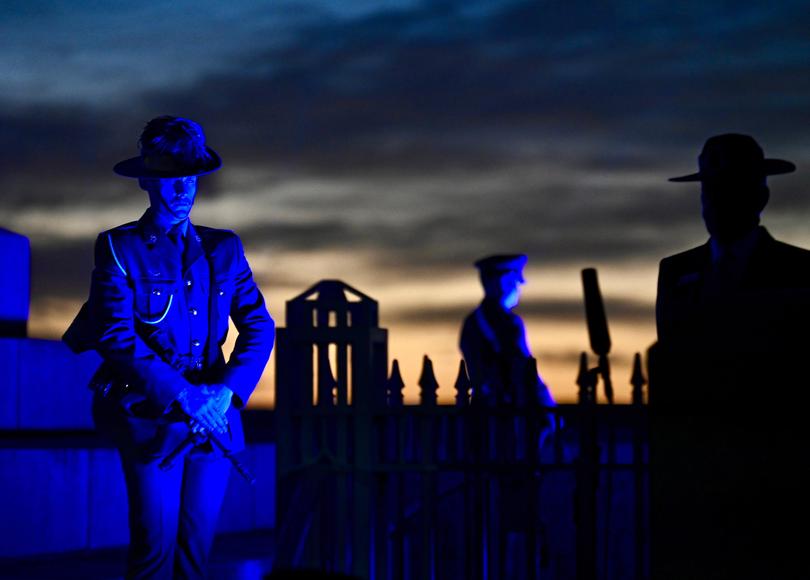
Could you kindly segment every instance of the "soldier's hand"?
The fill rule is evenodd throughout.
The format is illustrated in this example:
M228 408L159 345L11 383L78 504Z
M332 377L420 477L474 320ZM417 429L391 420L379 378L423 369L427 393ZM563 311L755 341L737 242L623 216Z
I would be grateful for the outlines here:
M227 422L223 413L220 412L217 402L214 398L207 396L199 389L195 388L187 388L182 391L177 399L182 409L192 420L200 425L206 430L213 432L227 433Z
M225 415L231 404L233 393L225 384L212 384L208 385L203 385L202 389L204 394L214 400L220 413Z

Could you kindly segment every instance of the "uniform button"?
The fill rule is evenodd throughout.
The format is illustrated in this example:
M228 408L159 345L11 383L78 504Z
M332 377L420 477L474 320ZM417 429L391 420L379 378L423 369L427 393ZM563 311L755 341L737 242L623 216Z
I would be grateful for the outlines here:
M186 286L189 287L192 285L192 281L189 279L187 280L186 281Z
M155 243L157 239L157 238L155 234L151 234L149 237L150 242Z
M192 308L189 309L190 314L193 316L197 316L198 314L198 313L197 309L192 307Z
M157 288L156 288L152 290L152 294L158 296L162 295L161 294L161 290Z
M200 341L195 339L196 340L193 340L191 344L192 344L193 347L199 347L200 345Z
M220 288L218 291L218 295L221 296L225 295L224 294L224 290Z
M201 237L198 235L196 235L195 238L197 242L201 242Z
M197 370L201 370L203 366L203 365L202 361L197 361L195 364L195 366Z

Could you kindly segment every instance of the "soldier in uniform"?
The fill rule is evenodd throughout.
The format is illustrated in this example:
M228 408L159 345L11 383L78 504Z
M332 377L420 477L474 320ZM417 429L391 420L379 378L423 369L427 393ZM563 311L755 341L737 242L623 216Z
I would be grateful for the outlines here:
M492 405L511 404L539 404L543 406L554 406L554 400L539 374L533 391L526 393L526 369L532 355L527 343L524 324L521 318L511 310L519 304L520 288L525 282L523 270L527 262L527 255L491 255L476 262L485 296L480 305L465 318L461 334L460 347L467 366L473 388L472 398L474 402Z
M527 262L527 255L491 255L475 262L485 294L482 303L465 318L459 343L468 369L472 389L472 405L507 407L555 406L555 402L543 380L535 371L522 319L512 311L519 302L520 288L525 282L523 270ZM476 488L477 504L497 506L497 511L490 514L490 528L498 531L498 553L490 555L501 577L518 577L520 562L527 562L526 555L536 543L536 536L543 528L537 507L537 484L532 478L521 475L495 477L490 483L489 493ZM493 430L491 423L482 423L476 428L472 445L475 455L498 462L531 457L542 445L543 441L553 428L554 422L550 416L543 416L536 449L526 449L527 424L519 418L498 421ZM495 457L488 456L494 449Z
M212 433L232 452L244 446L239 410L244 408L266 365L274 340L274 324L251 274L239 237L231 231L193 225L188 217L196 197L198 177L220 169L221 159L214 150L206 146L202 127L189 119L165 116L149 121L140 138L140 156L117 163L113 171L122 176L136 179L149 196L150 206L139 220L117 227L98 235L89 298L63 338L74 351L96 350L104 360L91 385L95 390L93 413L97 428L112 436L120 452L128 493L130 538L127 578L203 578L231 466L219 448L203 435ZM193 431L200 433L199 443L169 470L160 469L160 462ZM227 336L229 316L238 332L235 348L226 363L221 348Z

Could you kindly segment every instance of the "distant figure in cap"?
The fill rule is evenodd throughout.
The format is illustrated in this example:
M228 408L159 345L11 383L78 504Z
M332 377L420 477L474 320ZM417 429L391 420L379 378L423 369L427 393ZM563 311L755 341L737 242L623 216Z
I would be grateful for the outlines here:
M708 138L698 159L699 171L669 181L701 183L702 217L710 237L706 243L660 261L656 314L659 343L650 372L653 543L656 547L654 578L705 577L717 578L792 577L803 555L789 529L805 525L807 476L806 434L798 429L791 407L805 416L806 364L810 331L810 251L776 241L759 222L770 195L766 177L794 172L793 162L766 158L759 144L749 135L723 134Z
M244 447L240 415L263 371L274 342L274 325L244 255L242 242L234 232L195 225L188 219L196 197L198 178L219 169L222 163L217 153L206 145L202 126L188 119L163 115L148 122L140 137L140 155L117 164L113 170L121 176L137 178L140 188L147 192L151 204L140 219L101 233L97 239L89 299L63 338L76 353L94 348L104 359L90 386L94 389L93 414L97 428L113 437L120 454L128 492L130 541L126 578L203 578L231 466L220 447L204 436L213 433L230 453ZM169 469L161 469L161 462L193 432L197 433L196 444ZM230 317L239 333L233 351L226 363L221 348L228 332Z
M502 407L553 407L555 403L548 388L532 364L532 354L528 345L523 320L512 311L519 304L521 287L525 282L523 271L528 259L525 254L489 256L475 262L484 291L484 300L464 320L460 340L460 347L467 366L472 388L471 405ZM522 474L500 476L491 481L489 495L478 498L483 506L496 506L490 514L491 524L499 531L499 548L489 557L498 558L496 565L503 578L519 577L529 549L535 542L541 516L536 509L537 481ZM526 424L519 420L498 423L495 428L494 461L533 458L555 426L553 415L543 414L537 445L526 448ZM494 450L488 439L483 440L472 434L474 453L485 457ZM487 428L482 426L481 433L488 433Z
M532 356L526 338L525 326L521 318L513 312L520 300L520 288L525 282L523 270L527 262L527 256L522 254L489 256L476 262L485 295L480 305L467 316L463 324L460 340L460 347L467 366L473 390L472 397L473 403L494 405L513 404L517 405L538 404L544 406L554 406L555 402L542 378L538 376L532 393L526 390L526 370Z

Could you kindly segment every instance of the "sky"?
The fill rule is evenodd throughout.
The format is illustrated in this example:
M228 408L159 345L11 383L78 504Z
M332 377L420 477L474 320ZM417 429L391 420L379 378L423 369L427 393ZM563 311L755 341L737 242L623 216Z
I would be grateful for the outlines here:
M432 358L444 399L450 398L460 355L457 344L461 321L482 297L473 261L487 254L521 252L530 256L520 312L541 372L558 401L574 401L579 353L588 349L580 276L581 268L597 267L612 337L613 380L619 401L628 400L631 357L655 341L654 303L659 259L705 242L697 185L667 183L667 177L693 172L704 140L715 133L740 132L755 136L768 156L789 159L799 166L795 174L771 178L771 200L762 221L776 238L810 248L810 137L810 15L804 2L626 1L324 0L123 2L114 1L53 2L11 0L0 7L0 226L30 237L32 248L32 300L29 335L58 338L87 296L95 235L140 216L148 201L135 182L112 174L115 162L137 154L137 139L146 121L163 113L198 120L226 164L219 173L202 178L193 222L237 231L274 319L284 327L284 304L321 279L342 279L380 302L381 326L389 329L389 353L401 363L408 398L414 399L423 354ZM253 400L258 405L273 403L272 361Z

